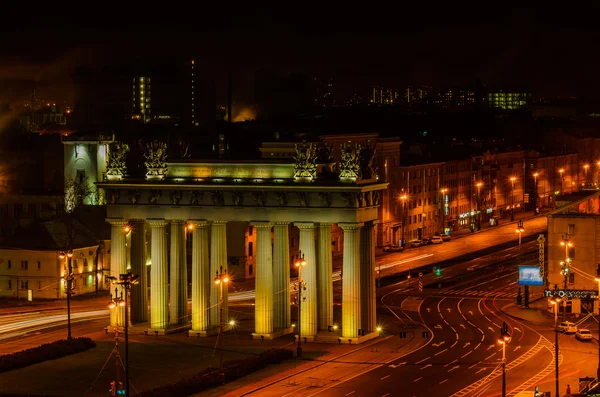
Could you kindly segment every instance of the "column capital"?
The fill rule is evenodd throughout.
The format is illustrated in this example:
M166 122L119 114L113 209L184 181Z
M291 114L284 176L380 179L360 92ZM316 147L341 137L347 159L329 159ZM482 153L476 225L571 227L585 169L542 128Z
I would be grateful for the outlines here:
M146 219L140 218L133 218L135 219L130 219L129 222L132 223L146 223Z
M184 224L185 222L185 220L181 219L173 219L168 221L172 222L170 223L180 224Z
M168 222L164 219L154 218L148 218L147 221L152 227L160 227L167 226Z
M128 224L129 223L128 220L126 220L122 218L106 218L106 222L110 223L112 227L113 226L124 226Z
M206 228L209 226L209 222L206 220L188 220L187 223L193 225L195 229L196 228Z
M341 222L343 223L338 223L338 226L344 230L358 230L362 225L363 227L363 223L349 222Z
M315 223L313 222L294 222L294 225L300 229L314 229L315 227Z
M266 228L270 229L273 225L273 223L268 221L250 221L250 224L257 228L257 229L260 228Z
M228 223L228 221L222 220L216 220L211 222L213 223L211 224L216 225L224 225Z
M328 222L322 222L318 223L318 226L327 227L332 227L330 226L334 223Z
M273 222L273 225L276 226L290 226L288 225L292 222L288 222L276 221L278 222Z

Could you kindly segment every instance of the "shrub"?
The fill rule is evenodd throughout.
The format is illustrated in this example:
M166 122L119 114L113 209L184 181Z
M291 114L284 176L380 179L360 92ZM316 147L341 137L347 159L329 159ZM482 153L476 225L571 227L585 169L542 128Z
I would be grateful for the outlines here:
M45 361L56 359L85 351L96 346L95 342L89 338L75 338L70 340L61 340L41 345L37 347L10 354L0 356L0 372L3 372L22 368Z
M257 371L266 367L271 364L278 364L284 360L293 358L293 351L286 349L270 349L255 357L236 360L229 360L223 363L223 371L215 368L208 368L200 372L191 378L183 379L176 383L159 387L139 393L141 397L184 396L190 395L216 387L226 382L230 382Z

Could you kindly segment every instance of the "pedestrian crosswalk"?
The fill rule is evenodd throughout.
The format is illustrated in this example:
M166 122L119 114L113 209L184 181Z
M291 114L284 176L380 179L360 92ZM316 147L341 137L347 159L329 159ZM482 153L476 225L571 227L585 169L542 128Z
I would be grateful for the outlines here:
M441 295L461 296L462 297L466 296L469 297L484 297L484 296L500 298L515 298L518 296L518 292L514 290L508 291L497 291L482 289L471 289L467 288L465 289L450 289L440 292Z

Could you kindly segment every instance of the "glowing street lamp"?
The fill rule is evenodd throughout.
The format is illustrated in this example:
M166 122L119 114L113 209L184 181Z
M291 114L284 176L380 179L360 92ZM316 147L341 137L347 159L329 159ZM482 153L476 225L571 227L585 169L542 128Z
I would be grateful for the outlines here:
M477 214L477 229L481 231L481 197L480 192L483 185L483 183L482 182L478 182L476 183L477 191L477 208L476 206Z
M558 332L558 307L561 299L557 297L550 298L550 302L554 307L554 320L555 342L555 357L559 357ZM556 395L559 396L559 364L558 360L555 360L555 381Z
M445 234L445 219L444 221L446 206L445 200L445 196L448 190L449 189L443 188L439 191L442 193L441 206L441 223L442 227L441 234Z
M408 197L407 194L403 194L398 198L401 200L402 204L402 232L401 243L400 245L404 246L405 229L406 213L405 208L405 204Z
M511 338L506 322L503 323L501 330L501 334L498 339L498 343L502 345L502 353L503 351L502 360L502 397L506 397L506 357L505 355L506 345L510 342Z
M303 253L300 250L298 259L295 263L295 265L298 269L298 281L297 285L298 295L298 307L297 326L298 330L297 347L297 358L302 356L301 331L301 304L303 299L302 296L302 291L306 289L306 285L301 276L302 268L307 265L307 261L306 261Z
M562 168L561 167L558 171L560 175L561 187L560 189L564 194L563 189L563 183L564 179L563 178L563 173L566 171Z
M514 220L514 186L516 179L516 177L512 176L514 177L510 177L511 185L511 222L515 221Z
M219 324L218 345L220 353L220 367L223 371L223 354L222 345L223 321L223 287L229 283L230 279L227 273L227 270L223 270L223 267L221 266L219 271L216 272L216 276L214 280L215 284L219 287L220 291L219 310L219 318L220 326Z

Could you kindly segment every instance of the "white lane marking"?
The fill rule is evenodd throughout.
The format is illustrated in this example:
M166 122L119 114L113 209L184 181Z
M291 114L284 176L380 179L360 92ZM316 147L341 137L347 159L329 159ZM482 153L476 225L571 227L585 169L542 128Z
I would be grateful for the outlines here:
M458 340L456 340L451 346L450 348L453 348L458 342Z
M447 379L444 380L439 383L440 385L446 382L447 381L449 380Z
M485 360L488 360L494 356L495 356L496 353L491 354L493 355L488 356Z
M447 371L450 372L459 368L461 366L458 365L454 367Z
M355 393L355 391L352 391L352 392L345 394L345 396L349 396Z
M383 380L391 376L389 375L387 375L379 379L382 380Z
M415 363L416 364L420 364L430 359L430 357L428 357Z
M444 367L446 367L452 364L457 362L456 358L455 360L454 360L451 362L444 365Z
M447 351L448 350L447 348L443 350L433 355L435 356L439 355Z
M414 380L413 379L413 383L417 382L423 378L421 377L418 378Z
M468 352L462 356L460 357L463 358L467 356L473 352L471 351Z
M424 366L419 369L422 370L432 366L432 364L428 364Z

